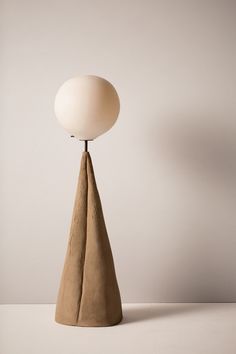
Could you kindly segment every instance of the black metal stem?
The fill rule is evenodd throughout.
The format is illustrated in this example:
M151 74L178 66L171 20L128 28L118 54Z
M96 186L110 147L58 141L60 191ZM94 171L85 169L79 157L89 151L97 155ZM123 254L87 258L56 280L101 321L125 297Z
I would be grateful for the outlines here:
M85 144L84 149L85 152L88 152L88 140L84 140Z

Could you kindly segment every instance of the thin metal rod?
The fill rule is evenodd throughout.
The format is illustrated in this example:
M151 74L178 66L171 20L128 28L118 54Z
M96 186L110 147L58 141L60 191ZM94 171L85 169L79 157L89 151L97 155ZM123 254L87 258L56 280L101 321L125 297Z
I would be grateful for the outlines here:
M88 152L88 140L84 140L85 144L84 149L85 152Z

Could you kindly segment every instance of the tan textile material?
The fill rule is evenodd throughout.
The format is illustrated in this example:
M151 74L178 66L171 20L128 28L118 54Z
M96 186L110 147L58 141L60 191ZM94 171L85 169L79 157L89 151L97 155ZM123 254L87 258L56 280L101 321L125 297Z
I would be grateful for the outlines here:
M96 184L91 158L88 152L84 152L82 158L79 178L74 207L68 247L57 301L55 321L59 323L78 326L105 326L114 325L120 322L122 318L121 300L117 282L111 249L104 220L101 203Z

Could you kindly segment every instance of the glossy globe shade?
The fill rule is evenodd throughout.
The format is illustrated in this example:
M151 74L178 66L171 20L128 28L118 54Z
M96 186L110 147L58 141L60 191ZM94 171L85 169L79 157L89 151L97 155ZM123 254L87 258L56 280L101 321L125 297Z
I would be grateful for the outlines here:
M72 78L65 82L59 89L56 95L55 102L55 114L60 124L72 135L81 140L92 140L109 130L113 126L117 119L119 112L120 106L118 94L112 84L106 80L97 76L87 75Z

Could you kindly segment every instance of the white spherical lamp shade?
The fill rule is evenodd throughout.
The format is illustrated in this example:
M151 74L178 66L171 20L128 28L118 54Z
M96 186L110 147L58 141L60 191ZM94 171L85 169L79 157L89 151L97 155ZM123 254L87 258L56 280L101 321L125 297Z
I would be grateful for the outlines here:
M118 94L112 84L100 77L88 75L89 76L81 76L72 78L65 82L58 90L55 100L55 114L60 124L72 135L81 140L92 140L109 130L113 126L117 119L119 112L120 106Z

